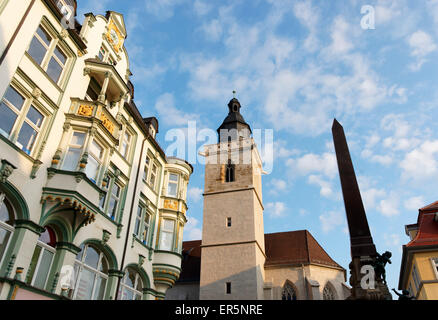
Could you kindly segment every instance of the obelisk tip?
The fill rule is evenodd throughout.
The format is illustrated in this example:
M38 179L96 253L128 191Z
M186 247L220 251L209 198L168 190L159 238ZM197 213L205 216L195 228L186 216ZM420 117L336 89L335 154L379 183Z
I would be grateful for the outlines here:
M342 129L342 125L338 122L336 118L335 117L333 122L332 129L332 130L336 128L337 127L341 127Z

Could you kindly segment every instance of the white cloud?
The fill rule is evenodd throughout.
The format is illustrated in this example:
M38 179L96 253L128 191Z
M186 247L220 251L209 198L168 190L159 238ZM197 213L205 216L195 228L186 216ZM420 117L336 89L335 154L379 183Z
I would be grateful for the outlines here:
M204 32L207 39L213 41L217 41L221 38L223 31L222 26L219 20L217 19L213 19L208 23L204 23L202 27L202 31Z
M386 192L382 189L370 188L371 189L367 189L361 190L361 193L365 208L369 210L372 209L376 207L377 200L386 196Z
M418 30L411 35L408 39L408 43L411 48L411 56L415 57L416 61L409 66L412 71L417 71L421 69L422 65L427 61L426 57L437 49L437 47L431 36L422 30Z
M283 191L287 190L287 183L285 180L279 179L272 179L268 184L270 191L271 194L276 194Z
M146 10L149 13L155 16L159 19L165 20L171 18L174 14L175 7L183 3L186 0L155 0L151 1L144 1Z
M412 197L404 201L404 205L407 210L414 211L414 212L425 206L425 200L423 196L419 196L415 197Z
M293 175L307 175L311 173L319 173L323 174L328 177L332 178L336 176L337 172L337 164L336 157L334 153L325 153L321 155L310 153L296 159L290 159L287 161L287 165L289 168L289 172Z
M377 207L377 210L383 214L381 215L387 216L385 217L390 217L398 215L400 213L399 208L399 204L400 200L398 195L393 192L392 192L389 197L380 201Z
M334 193L332 189L332 184L328 181L324 180L321 176L317 175L309 175L308 180L309 184L316 185L320 187L320 192L321 196L328 198L332 197Z
M176 108L173 94L169 93L165 93L158 97L155 104L155 108L159 115L162 121L169 126L187 126L188 121L194 121L200 118L195 114L184 113L184 112Z
M385 233L384 235L384 239L386 246L399 248L401 244L400 234L391 234Z
M184 228L183 235L183 241L200 240L202 237L202 231L201 229L197 227L199 222L196 218L192 217L188 217L188 221L185 226Z
M194 202L198 202L200 201L202 197L203 191L201 188L195 187L190 187L187 192L188 198L194 201Z
M402 174L403 178L415 180L419 181L431 179L432 180L436 180L438 177L438 140L428 141L423 142L419 147L406 154L400 165L402 169Z
M319 217L321 224L322 229L324 233L327 233L333 230L337 227L341 225L345 222L345 220L343 216L340 212L336 211L331 211L327 213L320 216Z
M195 0L194 4L193 5L194 11L197 13L195 14L201 15L199 16L205 15L210 12L212 8L211 4L206 1L200 0Z
M285 203L281 202L271 202L266 204L265 208L269 215L276 218L284 216L284 213L286 209L286 207Z

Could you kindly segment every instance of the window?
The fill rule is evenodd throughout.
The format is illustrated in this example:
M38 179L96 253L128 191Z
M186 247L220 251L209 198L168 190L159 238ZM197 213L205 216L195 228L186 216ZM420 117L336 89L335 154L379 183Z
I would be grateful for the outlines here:
M113 177L109 179L108 184L106 190L106 195L102 198L100 203L100 207L105 213L109 217L113 220L115 220L117 216L119 209L119 205L123 192L123 186ZM108 203L106 208L105 203L108 198Z
M27 283L35 287L42 289L46 287L48 275L56 252L55 247L56 241L56 237L54 232L51 228L46 228L45 232L41 234L39 238L30 263L28 281Z
M135 236L146 245L148 245L149 233L151 221L151 216L150 212L148 212L145 205L141 203L138 206L136 219L135 223L134 232Z
M90 245L81 246L81 252L77 255L75 263L75 276L76 281L75 288L72 289L70 293L75 300L103 300L106 288L108 277L108 262L102 252Z
M88 162L86 168L86 174L91 181L95 182L97 180L103 159L104 153L104 149L94 138L91 144L90 143Z
M141 232L141 226L143 214L144 210L145 210L143 206L141 205L139 205L137 209L137 213L136 218L134 229L134 234L139 238L140 238Z
M417 293L418 291L419 290L421 281L419 276L418 271L415 264L414 264L412 272L412 276Z
M155 190L155 186L157 173L157 166L154 164L152 164L152 168L150 177L149 182L150 187L154 190Z
M25 104L26 99L14 88L11 85L7 90L0 104L0 133L9 138L13 136L13 132L16 132L17 137L15 142L20 149L30 155L41 130L45 117L33 104Z
M283 288L282 291L282 300L290 301L297 300L297 296L295 291L293 287L290 283L286 283Z
M169 176L168 186L167 191L167 195L171 197L177 197L178 185L178 177L180 177L176 174L172 174L172 172Z
M86 92L85 100L92 101L97 101L102 88L101 87L97 80L93 77L91 77L90 80L89 85Z
M434 269L437 279L438 277L438 258L432 258L432 265Z
M68 20L72 14L72 12L70 11L68 6L65 1L61 0L57 0L57 6L61 13L62 14L63 14Z
M235 180L235 165L233 164L231 164L231 160L230 159L226 167L226 182L234 182Z
M119 293L118 294L118 300L142 300L143 292L142 294L143 286L143 282L138 272L131 268L127 268L125 275L122 280Z
M145 165L143 177L144 181L147 181L148 177L149 168L150 164L150 160L151 161L149 157L146 157L146 163Z
M102 46L99 51L98 58L99 60L104 61L106 56L106 49Z
M129 147L131 142L131 135L129 134L130 133L125 131L125 132L122 139L121 148L121 153L123 157L127 160L128 155L129 151Z
M183 233L183 225L181 224L179 224L178 235L178 248L177 252L181 254L182 252Z
M232 219L233 218L229 217L227 219L227 227L231 227L232 225Z
M72 135L66 154L64 161L62 166L63 170L72 171L76 171L82 154L82 148L83 148L86 136L86 133L82 132L75 131Z
M163 218L161 228L160 245L160 249L166 251L172 251L173 247L174 236L175 222L174 220L164 219Z
M0 192L0 264L2 261L10 240L14 231L15 218L14 211L11 205L4 194Z
M323 300L335 300L335 294L333 288L327 283L324 288L323 291Z
M27 52L37 64L41 66L41 67L55 83L58 83L61 77L62 73L65 68L67 60L67 56L59 46L58 41L54 38L40 25L35 33Z
M226 294L231 294L231 282L227 282L226 285Z

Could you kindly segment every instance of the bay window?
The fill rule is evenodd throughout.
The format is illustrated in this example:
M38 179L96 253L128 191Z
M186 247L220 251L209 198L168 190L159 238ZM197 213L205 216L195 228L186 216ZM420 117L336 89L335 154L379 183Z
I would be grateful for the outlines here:
M178 185L178 177L180 177L176 174L171 173L170 175L169 173L169 178L167 190L167 195L171 197L177 197Z
M42 25L40 25L34 35L27 52L32 58L47 74L55 83L58 83L65 68L68 58L59 45L59 40L51 36Z
M122 280L118 295L118 300L142 300L143 292L142 294L143 286L143 282L138 272L137 272L132 268L127 268L124 276Z
M76 171L78 168L79 162L82 154L82 150L85 142L86 133L77 131L74 131L69 145L66 154L63 164L62 169L69 171Z
M172 251L173 247L174 237L175 221L173 220L167 219L163 219L162 222L161 226L160 243L160 250L168 251Z
M78 300L103 300L108 279L108 261L102 252L90 245L81 246L81 252L77 255L75 263L75 279L76 283L75 286L70 293L73 299Z
M32 257L29 269L29 277L28 275L27 283L35 287L42 289L46 287L48 275L56 252L55 247L56 242L56 238L55 234L52 229L46 228L45 232L39 237L37 244Z
M32 151L46 117L32 102L26 104L26 98L16 90L13 86L9 86L0 104L0 133L10 139L15 136L14 142L21 150L30 155Z
M181 224L179 224L178 237L178 242L177 244L178 248L177 252L181 254L182 252L183 233L183 225Z
M10 240L14 231L15 217L13 209L11 205L4 194L0 192L0 263L2 263L3 257L7 249Z

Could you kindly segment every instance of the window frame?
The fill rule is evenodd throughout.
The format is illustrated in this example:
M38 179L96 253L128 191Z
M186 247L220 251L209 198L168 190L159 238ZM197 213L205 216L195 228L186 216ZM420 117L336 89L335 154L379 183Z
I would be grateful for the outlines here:
M412 278L416 291L416 293L418 293L421 285L421 278L418 272L418 268L417 270L416 265L415 263L412 268Z
M161 219L160 228L160 233L159 250L173 252L175 249L175 230L177 223L178 222L174 219L168 218L163 218ZM165 248L163 248L163 233L171 234L172 235L171 240L171 245L169 249ZM165 230L164 225L165 227L165 221L171 221L173 224L173 229L172 231L168 230Z
M136 296L139 295L141 299L139 300L143 300L143 292L140 292L135 289L138 285L138 281L140 281L142 285L142 288L144 288L144 281L141 276L139 272L133 268L127 267L125 273L125 274L120 284L120 292L117 294L119 295L117 300L125 301L129 301L131 300L125 300L120 298L123 296L123 290L127 290L133 293L133 298L131 301L137 301ZM135 272L136 277L135 275L134 287L132 287L128 286L125 282L125 277L129 276L128 275L128 269L130 269L134 272Z
M86 244L83 249L84 251L81 255L81 260L78 260L76 256L74 264L78 266L75 282L74 289L72 296L72 300L76 300L77 295L82 272L81 272L84 268L94 274L93 287L92 286L91 299L93 301L97 301L93 299L95 294L97 281L96 280L98 276L102 277L106 280L105 285L105 289L103 293L103 300L107 291L108 287L109 274L106 274L100 271L99 268L102 264L102 259L106 259L108 267L109 269L109 262L104 253L96 247L92 247L95 251L99 253L99 258L98 262L97 269L94 268L85 264L86 255L90 245Z
M143 201L139 201L139 203L137 207L137 213L134 228L134 235L138 240L144 244L144 245L149 246L150 237L152 221L153 217L153 213L148 209L146 205ZM149 217L149 221L146 225L146 216ZM138 211L141 207L141 213L142 214L138 215ZM138 229L136 233L136 231L137 221L138 223ZM145 235L145 232L146 227L147 225L147 231Z
M162 168L158 161L152 156L148 154L146 156L145 163L145 167L144 171L143 178L144 183L148 185L150 189L154 191L155 193L157 190L158 182L158 178L160 178L160 176ZM154 183L152 186L151 181L152 175L154 175ZM156 172L154 174L153 171L154 166L156 168Z
M31 60L43 70L49 79L59 87L63 84L66 72L72 58L71 54L67 53L69 51L60 39L56 31L52 30L54 28L50 28L45 20L42 20L39 24L36 30L34 31L33 36L26 50L26 54L31 58ZM53 79L48 73L48 69L50 61L54 58L56 62L60 63L59 59L55 53L55 48L59 48L59 51L65 56L66 60L62 65L60 64L62 68L57 80ZM31 47L33 40L36 37L46 50L46 51L42 60L41 63L38 63L29 51ZM51 37L49 45L47 45L37 32L40 28L48 35Z
M0 228L2 228L11 233L10 234L10 235L4 251L3 256L0 256L0 266L3 264L5 256L8 251L11 244L11 240L13 235L15 231L15 227L10 225L9 224L2 221L0 221ZM0 192L0 209L2 205L6 205L4 201L6 199L7 201L6 194ZM13 212L12 213L15 221L17 219L14 209L10 203ZM8 201L10 204L9 200Z
M35 286L35 282L37 278L38 273L41 263L44 251L48 251L52 253L54 253L53 254L44 283L43 287L41 289L45 290L44 289L46 288L50 273L50 271L54 263L56 252L56 248L53 247L43 242L38 239L37 242L34 252L35 252L37 246L41 247L41 251L40 251L37 263L35 266L35 270L33 272L33 276L30 283L31 286Z
M168 172L168 179L167 184L166 195L169 197L178 198L179 184L180 176L178 173L172 172ZM169 187L171 183L172 184L176 185L176 189L175 193L177 194L173 195L169 193L170 189ZM171 181L170 177L173 175L176 176L176 181Z
M0 100L0 104L4 104L11 111L16 115L16 118L9 134L1 128L0 131L0 135L1 135L13 143L18 148L29 156L33 155L38 147L42 134L46 129L47 124L51 114L38 100L39 99L33 97L13 82L11 82L8 86ZM33 142L31 149L27 152L23 146L18 141L22 130L25 123L29 125L34 130L37 132L36 137ZM5 97L10 88L13 90L23 98L23 103L20 110L11 102ZM27 117L32 107L42 115L43 119L39 128Z
M121 136L120 147L119 151L122 156L125 160L129 162L131 149L131 145L133 141L133 135L126 127ZM130 136L129 137L129 138L126 145L127 147L123 154L123 152L124 144L126 140L126 135Z
M119 215L121 207L121 203L125 195L126 185L121 182L120 179L116 178L113 174L109 174L109 181L105 189L105 196L104 194L105 199L102 208L99 203L99 208L101 209L105 216L112 220L112 221L116 221ZM110 215L109 209L111 200L114 196L113 191L115 185L119 186L119 195L117 200L117 204L115 208L115 212L114 216Z
M437 280L438 278L438 257L432 257L431 260L432 266L434 270L436 278Z
M66 146L63 157L62 163L60 167L61 167L62 170L70 171L66 169L64 169L65 162L67 158L68 153L71 147L72 148L79 150L79 158L75 168L73 172L77 172L79 167L79 164L84 153L84 149L87 143L88 138L89 140L88 132L83 130L77 129L73 129L71 133L69 138L69 142ZM72 142L73 137L76 132L79 133L84 134L84 141L82 145L79 149L78 146L80 145L73 145Z
M85 173L87 173L87 168L89 164L89 160L91 156L98 164L98 167L96 171L95 178L93 179L87 175L88 178L96 184L99 180L101 173L103 165L105 161L107 150L107 148L105 148L104 144L99 141L100 140L95 137L97 136L93 136L91 141L89 141L88 152L88 161L87 166L85 170ZM92 147L93 143L96 143L98 147L102 149L101 155L102 154L100 158L97 157L92 150L91 146Z

